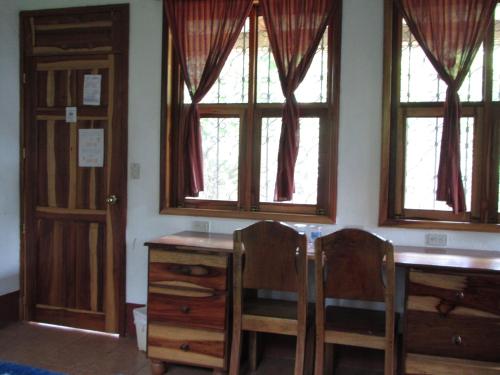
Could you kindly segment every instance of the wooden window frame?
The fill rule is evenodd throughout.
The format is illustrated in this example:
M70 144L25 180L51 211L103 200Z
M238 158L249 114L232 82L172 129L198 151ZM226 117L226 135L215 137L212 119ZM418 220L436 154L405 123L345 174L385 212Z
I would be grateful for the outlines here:
M177 170L177 160L182 157L179 147L179 136L176 125L180 121L183 91L183 85L180 68L174 55L172 37L168 30L166 16L163 22L162 118L161 133L160 192L160 214L252 219L257 220L266 219L318 223L335 223L336 215L338 139L338 118L340 79L341 6L328 26L328 50L327 101L323 103L299 103L300 117L316 117L320 118L318 196L316 205L284 203L259 203L261 121L262 117L282 117L283 103L256 103L256 83L257 19L259 10L256 4L250 15L250 36L249 40L250 58L249 66L248 103L238 104L199 104L201 117L240 117L240 140L238 180L238 201L228 201L190 199L182 196L181 172Z
M443 103L401 103L400 97L401 16L392 0L384 0L384 59L383 86L381 175L379 221L379 225L409 228L481 231L488 232L500 232L500 213L498 213L498 171L500 147L500 102L492 102L493 50L494 26L492 22L485 44L483 79L483 100L479 102L462 102L462 117L474 117L474 134L472 178L472 195L470 212L456 215L451 212L443 211L404 209L404 152L405 136L403 128L407 117L443 117Z

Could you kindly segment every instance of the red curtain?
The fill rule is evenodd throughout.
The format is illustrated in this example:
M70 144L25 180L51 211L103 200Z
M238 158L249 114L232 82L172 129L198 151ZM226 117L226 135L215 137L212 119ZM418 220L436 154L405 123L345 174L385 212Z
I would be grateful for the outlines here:
M281 86L286 100L283 113L281 134L278 155L278 167L274 200L279 201L291 200L294 192L294 172L299 146L299 112L294 92L304 78L312 61L326 27L336 8L337 0L261 0L263 14L269 37L271 48L278 69Z
M449 206L453 208L454 213L465 212L466 206L460 168L460 101L457 93L469 70L476 54L484 38L489 25L492 19L497 0L399 0L399 6L410 30L422 48L441 78L447 85L447 91L445 107L440 159L438 174L437 200L446 201Z
M196 196L204 189L203 176L203 161L198 104L216 81L252 7L252 0L164 0L164 6L174 42L176 52L181 65L184 80L188 88L192 103L185 118L183 132L185 141L186 157L183 164L185 179L184 190L185 196Z

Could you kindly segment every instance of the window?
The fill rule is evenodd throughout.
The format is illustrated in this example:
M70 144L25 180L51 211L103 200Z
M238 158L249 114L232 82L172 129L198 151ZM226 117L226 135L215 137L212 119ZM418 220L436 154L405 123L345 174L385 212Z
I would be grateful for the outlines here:
M306 76L295 93L300 112L300 145L295 171L295 193L290 201L274 202L274 194L284 99L276 65L259 5L255 4L219 77L199 106L203 153L204 189L198 197L184 196L181 191L182 171L177 166L184 155L177 125L191 100L181 78L180 69L173 52L171 37L165 30L163 88L164 117L162 133L162 147L161 212L169 214L289 220L332 223L335 219L337 126L339 70L340 12L335 15L325 31Z
M499 231L500 215L499 181L500 117L500 3L496 6L495 18L459 92L462 106L460 126L461 133L460 146L462 180L466 199L467 212L456 215L446 203L436 200L437 174L438 170L443 122L443 109L447 86L440 78L410 31L398 10L391 1L386 1L386 26L385 44L387 48L384 65L384 103L380 224L425 228L462 229Z

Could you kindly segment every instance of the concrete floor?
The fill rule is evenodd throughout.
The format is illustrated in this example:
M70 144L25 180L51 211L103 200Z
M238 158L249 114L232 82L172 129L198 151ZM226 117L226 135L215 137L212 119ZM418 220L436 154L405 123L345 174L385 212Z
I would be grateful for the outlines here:
M12 323L0 328L0 360L22 364L72 375L143 375L150 374L149 362L144 352L138 351L135 338L122 338L70 329L65 329L28 323ZM282 336L273 336L265 348L262 360L257 371L252 375L284 375L293 374L294 356L294 341ZM335 375L378 375L383 373L376 364L381 357L377 354L363 353L343 361L346 365L341 365L335 370ZM167 375L205 375L212 374L211 370L181 366L170 367ZM250 374L243 365L241 374ZM346 357L345 353L340 352L336 358Z

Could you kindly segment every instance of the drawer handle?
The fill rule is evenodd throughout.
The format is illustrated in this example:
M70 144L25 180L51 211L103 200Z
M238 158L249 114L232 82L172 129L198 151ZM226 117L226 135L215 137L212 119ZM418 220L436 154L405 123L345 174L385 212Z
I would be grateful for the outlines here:
M452 343L456 345L461 345L463 341L461 336L459 335L454 335L452 338Z
M185 266L180 269L181 274L186 275L191 275L192 272L190 267L189 266Z
M187 306L184 305L183 307L182 305L180 309L182 313L186 314L190 312L190 308L191 307Z
M190 348L189 344L185 343L184 343L180 345L180 349L183 351L189 351L190 349Z
M456 292L456 298L460 300L463 300L465 296L463 291L458 291L460 292Z

